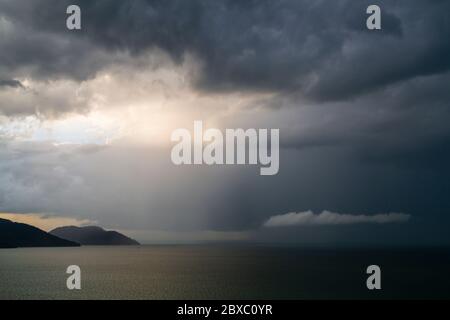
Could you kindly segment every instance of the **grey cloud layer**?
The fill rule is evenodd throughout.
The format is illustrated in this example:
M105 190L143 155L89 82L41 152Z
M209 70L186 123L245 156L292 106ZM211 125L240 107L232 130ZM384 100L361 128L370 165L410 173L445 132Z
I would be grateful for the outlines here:
M83 30L78 33L68 32L63 24L65 8L72 1L58 1L57 5L44 0L29 2L1 0L0 11L4 25L10 24L10 29L0 41L2 68L7 74L14 75L25 70L39 77L68 77L80 80L91 76L100 69L114 63L114 51L125 51L135 55L155 47L164 49L176 60L182 60L185 53L193 53L203 65L203 72L197 76L197 84L204 90L263 90L287 92L297 91L310 98L321 100L340 100L382 88L390 84L420 76L446 72L450 66L450 43L444 40L450 37L450 28L446 12L450 12L450 3L446 1L380 1L379 5L383 8L383 31L370 33L365 27L366 8L370 1L236 1L232 0L224 1L119 1L103 0L74 2L81 6L83 14Z
M191 0L137 1L98 0L94 1L44 0L24 1L0 0L0 114L12 117L33 114L52 116L72 112L84 113L89 110L89 92L83 93L82 86L100 72L119 67L125 76L134 74L134 69L156 50L162 50L176 63L184 63L186 54L192 55L201 67L189 78L197 95L236 92L251 94L258 92L271 93L269 97L241 112L231 113L223 121L227 127L281 128L280 174L263 181L252 168L173 168L166 150L113 146L104 149L63 146L57 147L44 143L18 145L0 135L0 210L19 212L44 212L88 218L113 227L155 229L254 230L276 213L330 210L349 213L406 212L415 218L404 224L388 224L370 235L375 240L388 228L394 228L391 234L412 238L450 242L448 231L450 203L450 147L450 34L450 1L377 1L383 11L383 31L371 32L365 29L365 9L371 1L304 1L300 0L224 1ZM70 33L65 27L66 6L75 3L82 7L83 31ZM376 228L381 226L375 223L355 228ZM319 230L315 235L305 234L305 238L320 238ZM361 239L371 232L365 229L357 238ZM264 228L264 232L276 232L277 228ZM129 86L143 85L137 81Z
M0 87L4 86L5 87L22 88L23 88L23 86L21 82L17 80L13 80L13 79L11 80L0 80Z

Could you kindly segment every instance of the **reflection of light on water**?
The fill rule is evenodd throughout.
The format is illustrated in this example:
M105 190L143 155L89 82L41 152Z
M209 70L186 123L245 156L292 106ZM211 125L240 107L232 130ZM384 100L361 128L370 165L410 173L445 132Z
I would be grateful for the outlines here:
M172 246L156 245L145 246L87 246L68 248L28 248L0 250L1 271L0 276L0 299L222 299L373 299L373 292L364 289L365 278L358 276L366 262L374 257L391 267L391 278L389 290L379 292L378 299L449 299L450 277L441 277L450 269L450 260L441 258L449 250L411 249L341 249L333 249L257 246L183 245ZM76 292L67 290L64 284L67 279L65 269L75 261L81 261L82 279L86 285ZM425 279L411 287L409 279Z

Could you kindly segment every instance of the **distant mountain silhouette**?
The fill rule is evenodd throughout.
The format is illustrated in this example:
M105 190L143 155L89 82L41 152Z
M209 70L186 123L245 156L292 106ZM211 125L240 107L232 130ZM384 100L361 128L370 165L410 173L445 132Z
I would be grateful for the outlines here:
M107 231L99 227L95 226L80 227L71 226L59 227L49 232L58 237L79 243L82 245L139 245L138 242L118 232L114 231Z
M17 223L4 219L0 219L0 248L34 247L68 247L79 246L78 243L62 239L54 235L52 235L33 226L21 223Z

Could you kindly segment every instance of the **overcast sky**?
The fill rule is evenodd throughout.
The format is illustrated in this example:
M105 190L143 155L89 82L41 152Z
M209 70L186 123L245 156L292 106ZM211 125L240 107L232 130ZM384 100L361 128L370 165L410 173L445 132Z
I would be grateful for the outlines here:
M376 1L382 11L382 30L370 31L366 29L366 8L373 1L304 1L300 0L220 1L126 1L98 0L94 1L0 0L0 212L39 215L123 230L142 241L246 240L252 241L309 243L450 244L450 205L450 1L440 0ZM170 132L181 127L192 129L194 120L202 120L206 128L280 128L280 170L276 176L260 176L256 166L174 166L170 159ZM69 31L66 27L66 7L78 3L82 12L82 31Z

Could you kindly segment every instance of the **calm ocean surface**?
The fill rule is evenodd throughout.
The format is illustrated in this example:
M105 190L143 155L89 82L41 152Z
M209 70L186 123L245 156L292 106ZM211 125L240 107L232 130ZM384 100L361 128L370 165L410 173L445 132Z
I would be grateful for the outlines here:
M297 248L182 245L178 246L103 247L0 249L0 299L295 299L414 298L450 298L450 249L369 249L365 250L347 249L303 249ZM382 290L374 292L366 289L366 266L377 263L382 269ZM70 291L66 289L66 267L73 264L78 265L82 268L82 291Z

